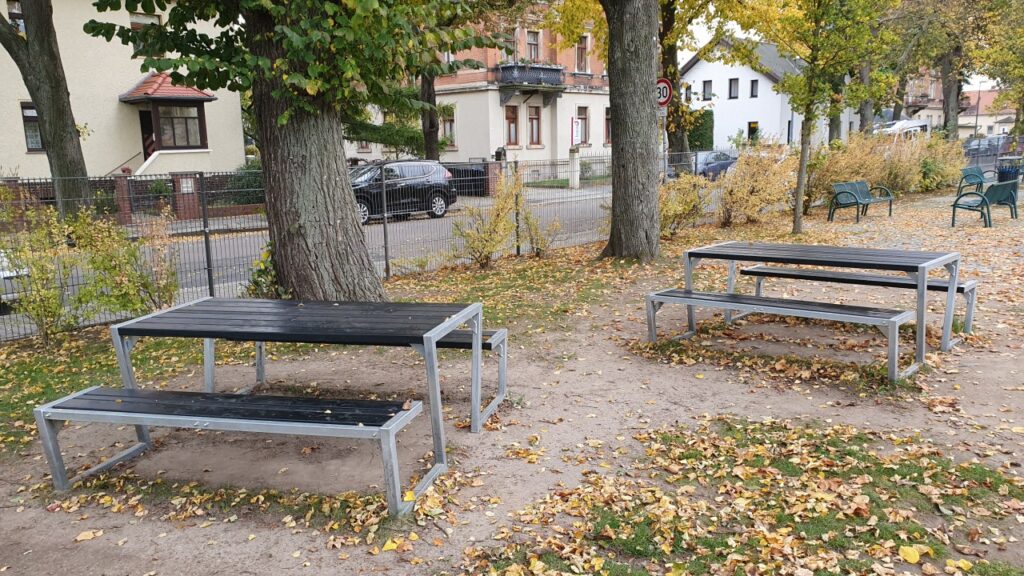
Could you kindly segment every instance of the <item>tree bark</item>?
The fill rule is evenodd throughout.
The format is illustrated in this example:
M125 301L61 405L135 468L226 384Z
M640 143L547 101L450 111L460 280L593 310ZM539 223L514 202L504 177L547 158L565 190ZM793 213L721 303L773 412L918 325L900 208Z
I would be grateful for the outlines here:
M793 234L802 234L802 226L803 207L806 194L806 189L808 177L808 171L809 155L814 124L816 120L813 105L809 105L804 108L801 124L801 141L797 185L793 211Z
M875 101L872 99L866 99L860 103L858 112L859 116L859 131L866 134L871 134L873 129L875 110ZM871 79L871 67L870 63L864 63L859 70L860 81L863 86L869 86Z
M828 141L830 145L835 140L841 140L842 121L841 112L837 111L830 115L828 129Z
M611 234L602 255L608 257L627 257L648 261L657 257L659 248L658 168L657 105L654 94L658 62L658 0L601 0L608 24L609 44L608 66L612 120L612 195Z
M896 121L900 120L904 109L904 102L906 98L906 92L908 81L908 76L902 75L898 82L895 96L896 100L893 107L892 116L891 120Z
M363 231L358 219L345 154L342 118L332 107L324 106L314 113L295 111L283 128L277 124L286 107L285 103L275 98L273 93L279 81L257 78L252 89L260 139L270 239L274 248L274 265L280 284L298 300L321 300L380 301L387 298L366 246ZM283 52L268 39L274 23L265 13L247 11L244 15L249 31L248 42L252 54L274 60Z
M940 61L940 68L943 98L944 128L946 132L946 139L953 141L958 140L959 112L960 97L962 92L962 83L959 71L955 68L963 49L957 48L943 55Z
M690 152L685 123L684 108L689 106L689 102L683 102L678 61L679 53L677 42L668 40L673 34L673 30L676 25L676 0L660 0L660 15L659 44L661 48L660 69L661 76L669 80L673 87L673 94L668 104L667 119L668 148L670 153L681 154Z
M50 0L36 0L22 3L26 33L24 37L18 34L6 19L0 14L0 42L17 66L37 112L42 143L45 148L59 211L62 215L74 203L83 201L90 197L88 174L81 147L80 136L74 117L70 101L70 95L61 59L56 33L53 24L53 8Z
M439 123L436 106L435 76L426 74L420 77L420 100L430 106L421 112L421 123L424 139L424 155L425 159L440 160L439 137Z

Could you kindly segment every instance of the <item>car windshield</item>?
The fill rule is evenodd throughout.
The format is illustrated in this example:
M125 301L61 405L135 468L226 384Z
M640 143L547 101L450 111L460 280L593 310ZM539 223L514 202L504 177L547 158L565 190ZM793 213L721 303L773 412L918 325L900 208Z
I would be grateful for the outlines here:
M351 181L354 183L363 183L368 182L374 179L378 172L377 166L359 166L351 169L350 174Z

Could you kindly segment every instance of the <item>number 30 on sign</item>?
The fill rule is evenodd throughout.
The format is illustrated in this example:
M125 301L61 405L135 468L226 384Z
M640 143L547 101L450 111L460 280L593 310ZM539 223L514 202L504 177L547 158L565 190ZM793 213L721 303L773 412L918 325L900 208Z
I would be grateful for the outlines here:
M656 85L656 96L658 105L663 107L667 105L672 98L673 92L672 84L667 78L658 78Z

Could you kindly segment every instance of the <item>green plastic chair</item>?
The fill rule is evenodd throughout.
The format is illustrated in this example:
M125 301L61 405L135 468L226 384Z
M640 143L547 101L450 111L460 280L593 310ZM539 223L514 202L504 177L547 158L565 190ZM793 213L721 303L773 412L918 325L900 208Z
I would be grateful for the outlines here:
M1011 218L1018 219L1017 199L1018 181L1013 179L1012 181L1000 182L992 184L983 191L978 190L963 192L958 195L952 206L953 211L952 216L951 226L955 227L957 209L980 212L985 227L992 227L991 210L992 206L1007 206L1010 210Z

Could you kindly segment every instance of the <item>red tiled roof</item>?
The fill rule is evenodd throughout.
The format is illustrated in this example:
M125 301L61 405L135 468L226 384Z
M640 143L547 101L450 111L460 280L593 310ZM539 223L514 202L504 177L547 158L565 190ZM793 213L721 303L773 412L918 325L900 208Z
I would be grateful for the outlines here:
M193 87L175 85L172 81L170 75L166 73L151 72L138 83L129 91L119 96L120 102L135 103L152 100L178 100L211 101L216 100L216 96Z
M980 114L1005 114L1012 113L1013 109L1005 106L1001 108L997 108L993 106L994 101L1001 92L998 90L981 90L980 95L981 107ZM965 89L963 93L968 101L968 107L965 111L961 113L961 116L970 116L977 114L977 106L979 99L979 90L967 90Z

